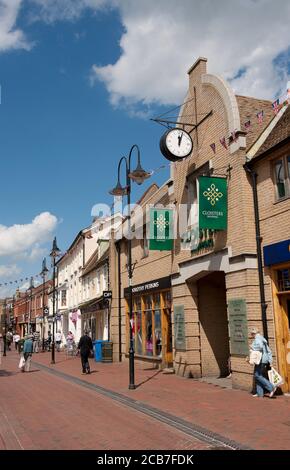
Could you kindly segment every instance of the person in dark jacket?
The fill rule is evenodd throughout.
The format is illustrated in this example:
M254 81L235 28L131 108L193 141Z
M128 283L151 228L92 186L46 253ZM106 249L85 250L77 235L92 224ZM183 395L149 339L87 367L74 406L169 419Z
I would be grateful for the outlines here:
M93 350L93 346L92 341L87 331L85 331L83 336L80 339L78 345L78 349L80 352L82 367L82 373L85 374L90 374L90 368L88 359L91 351Z

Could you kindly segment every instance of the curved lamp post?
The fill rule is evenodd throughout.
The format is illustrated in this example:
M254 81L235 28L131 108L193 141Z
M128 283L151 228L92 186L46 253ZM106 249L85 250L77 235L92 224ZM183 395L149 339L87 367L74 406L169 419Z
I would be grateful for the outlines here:
M50 255L52 261L53 271L53 330L51 348L51 364L55 364L55 289L56 265L56 259L60 254L61 253L57 245L56 236L53 241L53 244L52 249Z
M32 294L34 287L33 281L33 277L30 278L29 293L29 300L30 298L29 309L28 326L27 330L28 328L27 334L30 334L31 332L31 327L32 309Z
M128 225L128 235L131 231L131 210L130 206L131 202L131 180L135 181L139 185L140 185L151 176L151 173L144 170L141 165L140 152L139 148L136 144L131 147L128 157L122 157L119 162L118 167L118 178L116 186L109 193L114 196L123 196L127 195L128 217L127 215ZM128 238L128 267L129 289L129 320L130 336L129 359L129 389L135 389L134 358L133 322L133 308L132 285L133 270L132 269L132 245L130 235ZM126 186L123 187L120 182L120 169L123 161L125 162L126 168ZM131 164L132 152L136 148L138 160L136 169L132 172L131 168Z
M43 315L42 324L42 351L43 353L45 348L44 345L44 341L45 343L44 336L44 327L45 311L45 307L44 303L45 299L45 281L46 275L48 272L49 271L46 265L46 258L44 258L42 264L42 270L40 274L42 278L43 282L42 289L42 311Z

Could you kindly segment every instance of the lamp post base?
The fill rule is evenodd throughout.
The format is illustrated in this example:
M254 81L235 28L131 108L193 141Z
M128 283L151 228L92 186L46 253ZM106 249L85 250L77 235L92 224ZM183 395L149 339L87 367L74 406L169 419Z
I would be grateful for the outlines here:
M134 350L132 346L129 351L129 390L133 390L136 389L135 381L134 364Z
M55 343L53 342L52 341L51 346L52 350L50 351L52 352L51 357L51 364L55 364Z

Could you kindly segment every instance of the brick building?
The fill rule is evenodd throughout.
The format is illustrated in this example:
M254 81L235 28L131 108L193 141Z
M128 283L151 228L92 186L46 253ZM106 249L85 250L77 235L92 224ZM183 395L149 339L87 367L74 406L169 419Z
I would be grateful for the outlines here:
M177 225L180 217L180 204L188 208L188 221L184 233L178 233L172 252L148 252L146 240L132 240L133 283L134 337L136 358L145 361L159 362L163 368L172 362L176 373L188 377L225 377L231 372L233 387L250 388L252 383L252 368L244 360L248 353L248 328L258 326L263 331L252 183L251 177L244 167L247 159L258 152L262 137L269 134L279 121L284 109L275 116L270 101L235 95L229 84L219 77L207 73L207 59L199 58L189 71L189 88L178 119L181 123L192 121L192 126L184 125L184 129L192 135L193 149L189 157L177 163L171 163L171 179L159 189L152 185L139 203L143 206L160 203L176 206ZM116 347L121 337L121 346L118 352L114 348L114 360L120 360L128 351L129 342L128 283L126 240L116 243L111 243L110 256L110 277L113 293L111 325L112 337ZM202 176L216 177L227 181L227 228L222 230L199 229L196 241L196 230L191 218L191 211L198 203L198 184ZM270 346L276 359L275 326L270 310L266 320ZM282 222L283 228L278 236L287 239L287 225ZM120 278L118 279L118 254L120 250ZM153 345L149 344L148 327L153 334L151 340ZM157 344L160 329L163 345ZM158 281L162 287L167 278L167 283L158 293ZM281 210L275 206L273 216ZM271 301L268 288L266 300ZM170 355L165 351L170 343Z
M264 285L267 321L270 329L270 335L274 335L277 354L277 361L278 369L285 379L283 389L286 393L290 391L290 292L290 152L290 107L283 107L263 133L252 149L247 154L249 167L256 175L259 216L263 253L263 263Z
M43 326L48 322L43 322L43 305L48 307L48 296L53 282L50 280L31 289L29 289L25 292L16 291L14 306L14 314L17 332L19 333L21 337L28 333L30 324L30 331L39 331L42 338L42 333L46 334L48 330L42 331L48 328L48 326Z
M145 367L150 362L163 367L173 364L171 312L171 273L172 255L170 251L161 252L155 251L149 251L146 221L146 210L149 206L168 205L172 182L168 181L159 188L155 183L151 185L138 203L139 210L132 213L132 231L141 230L140 239L134 238L132 242L133 286L133 328L135 355L136 359L143 362ZM122 226L124 236L118 241L111 240L109 261L110 269L110 284L112 291L111 320L111 339L114 345L113 353L115 362L128 354L130 333L129 326L129 298L127 260L128 246L126 237L127 231L126 219ZM117 232L114 237L119 238Z

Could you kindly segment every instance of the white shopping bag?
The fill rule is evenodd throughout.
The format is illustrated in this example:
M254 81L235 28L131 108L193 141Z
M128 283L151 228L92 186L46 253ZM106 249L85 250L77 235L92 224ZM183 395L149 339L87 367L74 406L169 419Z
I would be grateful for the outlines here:
M22 369L24 367L25 363L25 361L24 356L22 356L20 357L19 366L18 365L19 369Z
M250 350L250 354L249 363L253 365L255 364L256 365L260 364L262 357L262 353L260 351Z
M277 387L283 384L284 382L284 380L276 370L272 367L271 368L268 372L269 381L276 387Z

